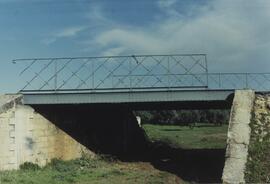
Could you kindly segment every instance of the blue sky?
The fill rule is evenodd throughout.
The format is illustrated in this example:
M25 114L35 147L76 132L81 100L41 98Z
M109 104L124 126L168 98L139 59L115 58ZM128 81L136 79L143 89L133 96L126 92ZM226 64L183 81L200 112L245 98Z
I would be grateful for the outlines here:
M197 53L206 53L208 56L210 72L270 72L270 0L264 0L138 0L134 1L120 0L14 0L0 0L0 92L15 92L22 86L18 77L19 66L11 64L11 60L17 58L50 57L89 56L143 54Z

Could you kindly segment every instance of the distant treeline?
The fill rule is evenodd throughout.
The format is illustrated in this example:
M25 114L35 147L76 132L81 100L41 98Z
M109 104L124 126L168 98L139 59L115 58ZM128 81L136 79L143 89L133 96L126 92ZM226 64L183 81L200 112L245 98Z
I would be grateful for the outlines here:
M163 124L182 125L187 125L195 123L203 123L222 124L226 124L229 122L229 118L230 112L229 110L161 110L157 111L137 111L136 114L137 115L141 117L142 123L159 124Z

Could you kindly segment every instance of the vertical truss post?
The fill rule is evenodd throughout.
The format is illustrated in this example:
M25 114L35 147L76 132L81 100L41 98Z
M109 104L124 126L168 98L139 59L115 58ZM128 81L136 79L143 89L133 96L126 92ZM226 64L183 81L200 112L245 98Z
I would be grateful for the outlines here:
M57 82L58 78L57 80L58 75L57 77L57 71L58 67L57 64L57 60L54 60L54 73L55 77L54 84L54 89L56 92L57 88L57 83L58 81Z
M170 89L170 73L171 75L170 66L170 57L168 57L167 60L167 75L168 85L167 83L168 87L167 85L168 89Z
M219 85L218 83L220 89L221 87L221 73L218 73L219 78L218 76L219 81Z
M131 75L129 75L129 82L130 92L132 90L132 86ZM132 73L131 68L131 60L129 60L129 73L131 74ZM135 61L136 59L134 55Z
M209 79L208 66L207 57L205 53L204 58L205 56L205 62L206 70L205 68L206 76L206 85L208 89L209 86Z
M95 60L93 60L92 63L92 74L91 72L92 76L92 90L94 90L94 76L95 68L94 70L95 64Z
M246 73L245 76L245 88L248 89L248 73Z
M113 83L114 85L113 81L114 83L114 75L112 70L111 79L111 88L115 87L114 86Z

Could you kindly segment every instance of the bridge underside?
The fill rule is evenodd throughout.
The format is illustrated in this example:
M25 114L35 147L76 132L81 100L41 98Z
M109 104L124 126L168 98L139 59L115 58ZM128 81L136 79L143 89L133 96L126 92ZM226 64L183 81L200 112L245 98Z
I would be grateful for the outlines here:
M82 105L91 104L96 106L94 107L106 105L109 106L113 106L117 105L124 106L131 109L141 109L139 110L148 109L183 109L226 108L230 108L233 98L234 90L181 90L177 91L154 91L146 92L142 91L114 92L89 92L71 93L73 92L65 93L23 93L23 103L26 105L68 105L77 104Z

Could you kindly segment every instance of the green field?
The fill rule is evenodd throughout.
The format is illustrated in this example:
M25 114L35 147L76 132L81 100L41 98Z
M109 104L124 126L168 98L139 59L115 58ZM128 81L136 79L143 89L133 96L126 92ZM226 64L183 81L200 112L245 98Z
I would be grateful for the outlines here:
M164 142L175 148L192 149L205 149L222 148L226 148L226 142L228 125L218 126L203 124L197 124L195 127L191 128L187 126L167 125L159 125L145 124L143 126L150 140L150 141L154 142L159 141Z
M105 157L97 156L97 158L93 159L82 158L77 160L67 161L54 160L53 162L42 168L38 168L34 165L26 165L23 169L16 171L12 171L0 172L0 184L72 184L107 183L117 184L126 183L143 183L164 183L168 184L185 183L179 175L173 174L168 171L162 171L153 166L150 161L124 162L117 160L112 160ZM226 138L227 126L207 126L201 125L192 129L187 126L180 126L150 125L142 125L149 138L151 143L158 142L164 143L174 148L189 149L198 149L225 148Z
M165 181L169 183L182 183L178 177L171 174L167 172L163 172L155 169L148 163L125 163L118 161L106 161L102 159L76 159L78 160L66 161L54 160L54 162L50 164L43 168L36 168L36 166L28 166L27 168L16 171L9 171L0 173L0 183L3 184L88 184L103 183L122 184L129 183L133 184L140 183L164 183Z

